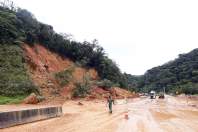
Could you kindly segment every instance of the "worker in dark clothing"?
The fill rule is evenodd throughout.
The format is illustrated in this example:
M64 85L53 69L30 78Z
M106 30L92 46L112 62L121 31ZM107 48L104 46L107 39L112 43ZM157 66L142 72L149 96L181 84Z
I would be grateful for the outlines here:
M107 101L109 109L109 113L112 113L112 104L114 104L114 101L111 96L109 96Z

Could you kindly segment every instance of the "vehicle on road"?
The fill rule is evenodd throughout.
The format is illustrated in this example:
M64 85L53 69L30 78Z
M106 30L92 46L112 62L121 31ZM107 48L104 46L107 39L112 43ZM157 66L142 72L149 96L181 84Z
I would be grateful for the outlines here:
M156 97L156 92L152 90L150 93L150 97L151 99L155 99Z
M164 99L165 98L164 93L159 93L159 99Z

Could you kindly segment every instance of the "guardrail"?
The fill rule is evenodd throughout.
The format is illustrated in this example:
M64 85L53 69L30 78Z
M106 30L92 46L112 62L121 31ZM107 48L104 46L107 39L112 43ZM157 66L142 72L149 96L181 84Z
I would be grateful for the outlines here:
M50 118L57 117L62 115L62 108L61 106L51 107L39 108L23 110L16 111L0 112L0 128L4 128L16 125L28 123L40 120L42 120Z

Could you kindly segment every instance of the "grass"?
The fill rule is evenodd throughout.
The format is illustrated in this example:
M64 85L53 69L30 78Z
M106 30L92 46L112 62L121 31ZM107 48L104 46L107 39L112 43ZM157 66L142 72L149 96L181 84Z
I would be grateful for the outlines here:
M7 96L1 96L0 94L0 105L7 104L17 104L21 103L21 101L27 96L25 95L21 95L9 97Z

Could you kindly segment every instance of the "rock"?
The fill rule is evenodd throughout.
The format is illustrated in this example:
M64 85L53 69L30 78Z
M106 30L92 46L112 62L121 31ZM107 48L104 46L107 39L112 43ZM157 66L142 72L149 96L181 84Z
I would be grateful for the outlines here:
M26 104L37 104L39 101L37 98L36 94L34 93L32 93L22 101Z
M50 80L48 80L48 83L52 83L52 81Z
M83 103L79 102L78 101L78 105L83 105Z
M96 96L92 95L89 95L88 98L91 99L96 99Z
M48 83L47 86L50 86L48 87L53 86L55 85L52 83Z
M50 67L46 64L44 64L45 69L48 70L49 68Z
M125 114L124 118L127 120L129 119L128 114Z
M188 106L195 107L197 106L195 104L191 104Z

